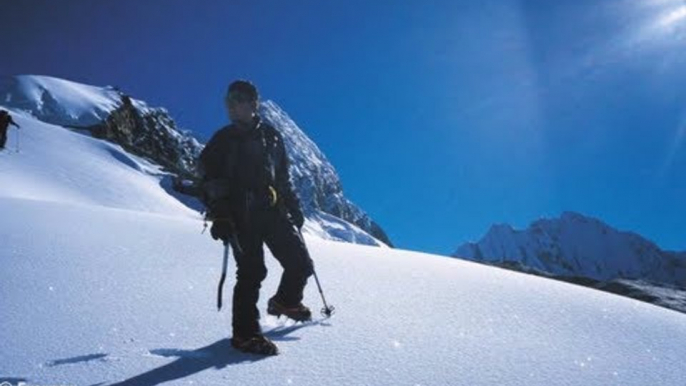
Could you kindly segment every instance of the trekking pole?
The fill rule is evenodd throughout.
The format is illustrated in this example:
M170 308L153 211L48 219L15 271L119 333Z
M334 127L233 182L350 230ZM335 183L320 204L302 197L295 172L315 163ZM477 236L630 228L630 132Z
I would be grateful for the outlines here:
M229 249L229 245L228 241L224 243L224 250L223 259L222 272L218 286L217 303L218 311L220 311L222 307L223 287L227 272L228 259Z
M20 143L19 140L20 132L21 131L17 130L17 134L15 138L15 147L16 153L18 153L20 152L19 143Z
M328 318L334 313L335 309L334 305L327 305L324 294L314 267L314 263L310 257L310 259L312 262L312 268L314 277L321 297L323 302L324 306L321 310L322 315ZM305 241L301 231L298 227L298 232L303 243L305 243ZM309 256L309 250L308 252L308 258Z
M223 289L224 282L226 277L228 261L229 247L229 239L224 242L224 250L223 259L222 272L218 286L217 303L218 311L220 311L222 307ZM242 254L243 252L235 232L235 227L232 221L229 219L229 223L232 230L230 236L229 236L233 242L234 249L234 253Z

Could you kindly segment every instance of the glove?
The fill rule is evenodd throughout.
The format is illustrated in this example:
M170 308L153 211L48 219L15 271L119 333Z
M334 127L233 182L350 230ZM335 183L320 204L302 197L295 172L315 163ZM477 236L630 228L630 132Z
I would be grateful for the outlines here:
M219 240L220 238L223 242L227 242L231 234L231 228L229 222L225 221L214 221L210 230L211 237L215 240Z
M304 223L304 217L301 211L299 210L294 210L289 213L291 220L295 226L299 229L301 229Z

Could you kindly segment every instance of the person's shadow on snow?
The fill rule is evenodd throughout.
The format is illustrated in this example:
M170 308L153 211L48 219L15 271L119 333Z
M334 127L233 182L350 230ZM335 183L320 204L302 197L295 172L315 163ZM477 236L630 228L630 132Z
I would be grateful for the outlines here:
M152 354L168 357L179 357L175 361L109 386L151 386L174 380L180 379L213 367L219 369L235 364L246 362L254 362L268 358L268 357L240 352L231 347L229 338L218 341L210 345L195 350L163 349L150 350ZM300 338L286 337L289 333L310 324L298 324L289 327L275 328L264 333L274 341L295 340Z

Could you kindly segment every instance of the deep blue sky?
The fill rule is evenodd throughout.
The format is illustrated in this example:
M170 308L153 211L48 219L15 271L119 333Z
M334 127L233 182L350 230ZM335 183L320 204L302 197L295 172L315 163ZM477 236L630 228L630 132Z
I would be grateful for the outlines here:
M221 101L226 85L234 78L249 78L257 84L263 97L278 102L320 147L339 171L346 194L374 217L399 247L449 254L460 243L480 237L494 221L524 226L535 218L572 210L599 217L617 227L637 231L669 249L686 249L686 37L686 4L683 0L453 1L150 1L0 1L2 16L0 74L48 74L95 85L116 85L136 97L167 108L183 127L193 130L203 140L226 121Z

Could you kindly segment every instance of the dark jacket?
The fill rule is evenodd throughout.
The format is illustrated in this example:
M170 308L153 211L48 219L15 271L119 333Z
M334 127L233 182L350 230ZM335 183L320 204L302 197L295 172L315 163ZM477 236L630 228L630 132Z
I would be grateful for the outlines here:
M273 187L277 194L277 206L295 218L302 217L300 202L290 181L288 156L281 133L259 117L255 117L255 126L247 129L232 124L224 127L215 133L201 153L199 165L205 199L204 200L211 214L217 217L230 216L236 221L240 222L257 206L269 206L269 186Z

